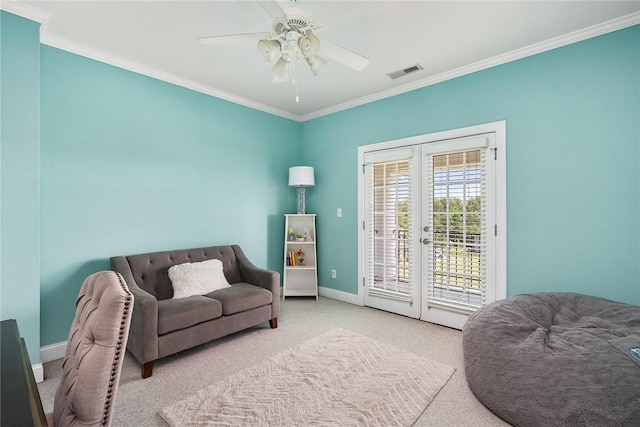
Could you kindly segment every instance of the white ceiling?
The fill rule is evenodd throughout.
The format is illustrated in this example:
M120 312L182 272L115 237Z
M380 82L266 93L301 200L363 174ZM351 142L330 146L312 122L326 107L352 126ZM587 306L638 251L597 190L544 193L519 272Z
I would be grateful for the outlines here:
M195 42L198 37L251 32L271 32L272 18L254 1L8 1L4 0L3 9L43 22L41 42L288 118L301 121L461 75L628 26L640 23L640 1L317 1L303 0L278 2L289 13L311 17L320 28L315 34L368 57L371 62L364 71L356 71L331 61L315 77L302 59L298 61L297 74L300 102L295 101L295 87L290 83L272 83L271 65L260 58L254 43L223 46L205 46ZM425 69L394 80L388 78L387 73L416 64L421 64Z

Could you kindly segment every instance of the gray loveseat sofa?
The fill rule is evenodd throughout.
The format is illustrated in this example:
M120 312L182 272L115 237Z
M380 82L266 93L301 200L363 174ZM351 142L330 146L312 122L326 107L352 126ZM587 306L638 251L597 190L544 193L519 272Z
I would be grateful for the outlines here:
M142 378L151 377L155 360L265 322L269 321L271 328L277 328L277 318L279 313L280 273L259 268L249 261L239 246L231 245L111 257L111 268L122 275L135 299L127 349L142 365ZM203 296L199 295L180 299L173 299L173 289L167 270L174 265L190 262L198 262L217 258L222 261L224 274L231 287L215 291Z

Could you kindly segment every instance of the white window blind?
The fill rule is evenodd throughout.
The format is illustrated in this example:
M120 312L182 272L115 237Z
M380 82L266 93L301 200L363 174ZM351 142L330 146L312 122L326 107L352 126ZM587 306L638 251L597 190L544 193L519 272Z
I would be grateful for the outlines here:
M433 253L428 266L427 298L429 306L465 311L474 311L486 303L487 245L487 174L486 169L488 148L485 147L459 152L427 155L426 193L432 196L428 208L433 230Z
M380 297L412 302L414 277L413 262L414 254L411 246L412 200L412 190L413 148L381 153L366 153L365 158L365 176L368 198L367 236L368 240L368 259L367 290L368 294Z

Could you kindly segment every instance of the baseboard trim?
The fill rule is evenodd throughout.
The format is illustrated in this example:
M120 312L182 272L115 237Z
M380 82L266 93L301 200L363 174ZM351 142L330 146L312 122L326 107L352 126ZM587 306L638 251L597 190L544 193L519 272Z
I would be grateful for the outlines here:
M67 345L67 341L63 341L65 342L61 342L45 346L40 348L40 359L42 363L46 363L55 360L63 358L65 354Z
M32 364L32 368L34 376L36 383L40 383L44 381L44 370L42 362L37 364L33 365Z
M36 364L32 365L34 376L36 383L44 382L44 369L43 364L51 361L63 358L65 355L67 345L67 341L58 343L54 344L45 346L40 348L40 357L41 363Z
M352 294L347 292L341 291L335 289L322 286L319 286L319 295L325 297L352 304L362 306L363 304L361 303L357 294Z

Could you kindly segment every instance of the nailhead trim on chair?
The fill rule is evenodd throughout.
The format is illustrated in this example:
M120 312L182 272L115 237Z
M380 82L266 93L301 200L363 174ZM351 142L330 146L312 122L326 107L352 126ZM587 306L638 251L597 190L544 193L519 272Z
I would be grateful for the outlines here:
M120 273L116 273L118 277L120 285L127 294L123 315L121 319L118 341L116 347L116 351L110 377L108 388L107 398L105 402L104 417L103 415L102 425L106 427L109 419L110 408L112 404L113 390L114 389L117 376L117 366L121 351L122 351L123 343L125 337L124 331L126 323L127 314L131 307L132 296L125 283L124 279Z

